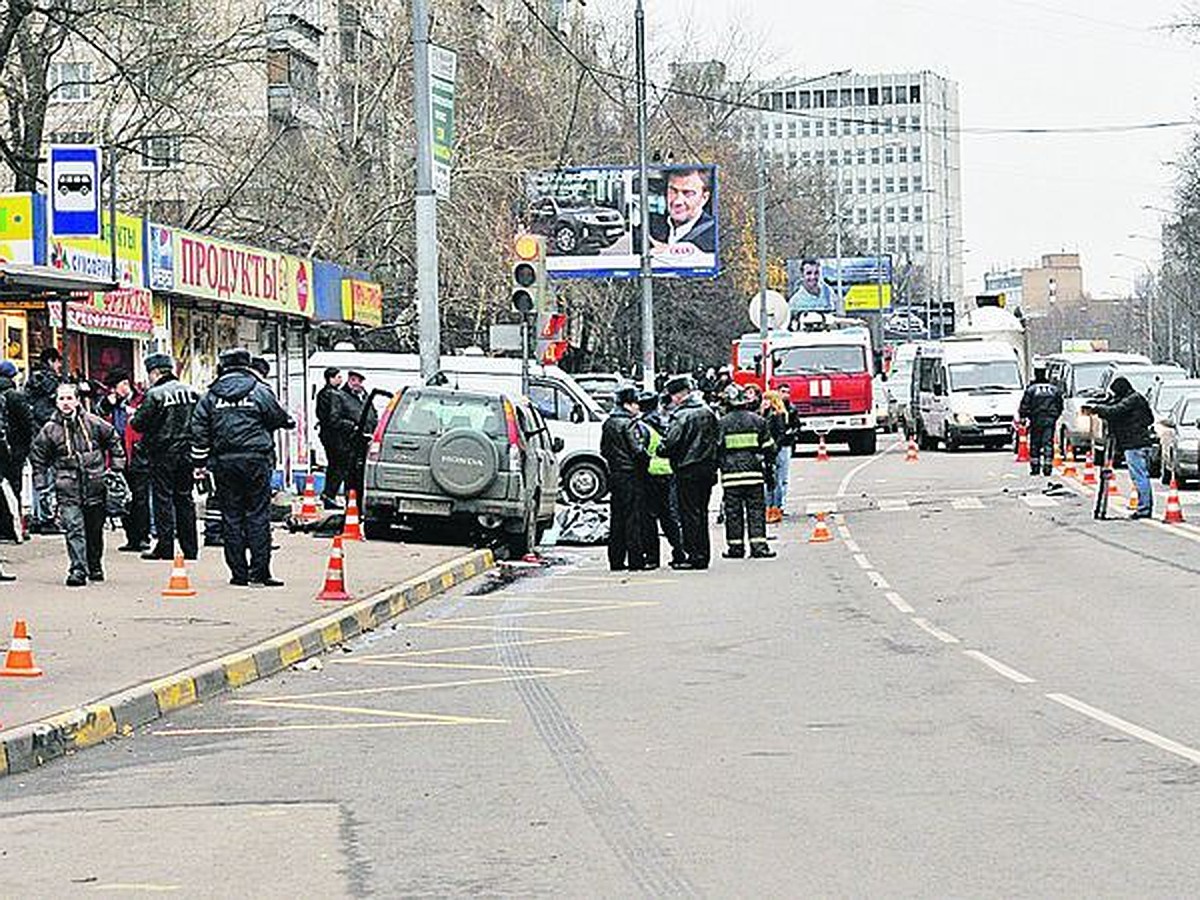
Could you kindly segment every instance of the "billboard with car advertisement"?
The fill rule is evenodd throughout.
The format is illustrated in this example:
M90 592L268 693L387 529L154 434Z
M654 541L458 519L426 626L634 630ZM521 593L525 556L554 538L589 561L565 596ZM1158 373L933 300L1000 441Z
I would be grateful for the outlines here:
M520 228L547 238L547 271L552 278L623 278L640 274L640 215L637 167L593 167L531 173L527 181L525 202L520 213ZM719 261L717 168L710 165L650 166L649 181L651 267L656 276L716 277Z

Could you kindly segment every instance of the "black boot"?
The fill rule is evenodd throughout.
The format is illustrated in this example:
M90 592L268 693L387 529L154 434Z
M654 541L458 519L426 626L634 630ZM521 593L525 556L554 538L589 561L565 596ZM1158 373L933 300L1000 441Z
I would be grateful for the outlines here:
M744 548L740 546L730 545L727 550L722 553L722 557L729 559L740 559L744 557Z

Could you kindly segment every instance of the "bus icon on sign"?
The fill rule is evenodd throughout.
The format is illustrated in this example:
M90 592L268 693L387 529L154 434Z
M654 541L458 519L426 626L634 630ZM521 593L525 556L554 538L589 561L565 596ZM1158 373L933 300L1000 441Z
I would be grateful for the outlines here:
M64 173L59 175L56 186L59 194L64 195L76 193L86 196L92 191L92 176L87 173Z

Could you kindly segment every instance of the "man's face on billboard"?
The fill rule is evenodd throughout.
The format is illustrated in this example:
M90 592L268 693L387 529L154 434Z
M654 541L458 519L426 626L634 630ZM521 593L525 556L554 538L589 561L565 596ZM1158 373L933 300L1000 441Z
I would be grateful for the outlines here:
M820 270L819 265L811 263L803 264L802 273L802 277L803 283L808 292L814 294L818 292L819 288L819 278Z
M709 199L709 193L698 173L683 174L669 174L666 196L669 215L673 223L681 225L697 217Z

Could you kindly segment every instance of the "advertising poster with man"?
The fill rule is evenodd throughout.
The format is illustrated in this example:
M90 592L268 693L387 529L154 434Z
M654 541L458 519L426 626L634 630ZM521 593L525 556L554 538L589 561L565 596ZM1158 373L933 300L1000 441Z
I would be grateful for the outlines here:
M892 262L890 256L864 257L809 257L787 260L789 312L793 318L805 312L820 312L851 316L867 316L884 314L892 305L893 291Z
M639 274L641 241L638 172L634 167L600 167L535 173L528 178L526 201L520 215L520 227L546 238L548 257L547 268L552 278L634 277ZM648 173L651 269L656 275L716 277L719 254L716 167L704 165L652 166Z

